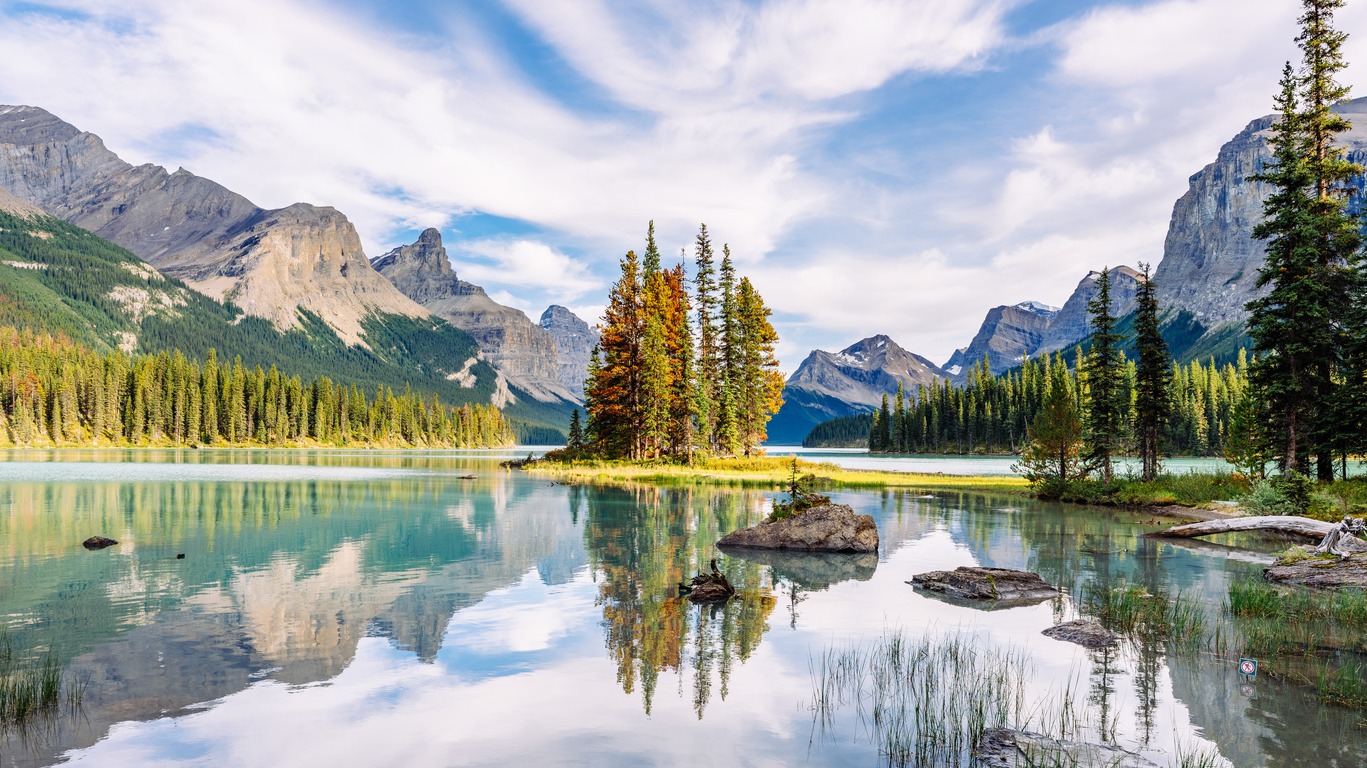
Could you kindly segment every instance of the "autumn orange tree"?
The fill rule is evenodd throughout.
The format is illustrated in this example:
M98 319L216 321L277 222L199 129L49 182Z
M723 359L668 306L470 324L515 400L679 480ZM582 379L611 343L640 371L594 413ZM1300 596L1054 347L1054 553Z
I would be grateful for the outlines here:
M683 258L672 270L663 268L651 222L642 260L631 250L620 262L621 275L611 290L601 325L601 339L591 361L586 391L590 448L604 456L637 459L669 458L690 461L699 449L710 455L749 455L765 439L768 419L781 405L782 380L774 351L778 336L769 320L770 312L748 278L737 277L727 245L719 272L714 267L710 238L704 224L695 241L694 293L690 296Z

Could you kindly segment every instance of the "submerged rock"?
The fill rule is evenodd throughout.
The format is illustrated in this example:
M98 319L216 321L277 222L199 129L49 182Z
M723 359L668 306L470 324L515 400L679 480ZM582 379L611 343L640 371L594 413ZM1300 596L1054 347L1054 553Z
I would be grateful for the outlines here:
M1090 648L1101 648L1110 646L1116 643L1121 636L1107 629L1094 619L1085 618L1052 626L1042 631L1044 635L1058 640L1075 643Z
M1024 768L1036 766L1067 766L1079 768L1159 768L1159 766L1141 756L1113 746L1061 740L1028 731L1002 728L986 729L974 752L973 768Z
M1367 554L1356 553L1344 558L1334 555L1308 556L1303 559L1283 560L1264 570L1264 576L1269 582L1329 589L1354 588L1367 588Z
M972 600L1011 601L1045 599L1057 596L1058 590L1045 582L1036 573L1000 568L960 567L952 571L936 571L915 575L908 583L921 588L948 596Z
M857 515L850 506L838 504L826 504L811 508L786 518L735 531L725 536L716 543L720 547L730 547L820 552L877 553L879 540L877 527L871 515Z
M85 548L92 551L99 550L118 544L119 543L115 540L101 536L92 536L84 541L81 545Z

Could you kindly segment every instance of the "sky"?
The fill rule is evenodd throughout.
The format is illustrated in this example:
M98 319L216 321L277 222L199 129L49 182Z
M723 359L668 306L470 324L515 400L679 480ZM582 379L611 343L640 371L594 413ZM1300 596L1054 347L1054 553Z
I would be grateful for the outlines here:
M300 201L337 207L353 220L372 259L437 226L459 276L536 319L548 304L563 304L595 323L626 250L640 251L651 219L666 259L677 260L704 222L773 309L783 369L790 372L813 348L833 351L880 332L940 365L972 338L989 307L1032 300L1060 306L1089 269L1160 261L1172 205L1222 144L1271 107L1282 62L1293 58L1299 0L784 0L70 0L38 3L0 1L0 103L37 105L100 137L127 161L187 168L272 209ZM1367 59L1367 7L1355 0L1337 16L1350 63Z

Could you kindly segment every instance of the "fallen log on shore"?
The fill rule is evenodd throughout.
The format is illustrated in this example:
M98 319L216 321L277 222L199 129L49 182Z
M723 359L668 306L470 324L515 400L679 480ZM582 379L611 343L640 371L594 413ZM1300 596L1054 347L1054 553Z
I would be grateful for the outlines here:
M1199 522L1181 525L1161 531L1148 533L1147 536L1161 538L1194 538L1218 534L1254 530L1268 530L1319 541L1334 528L1335 524L1298 516L1280 515L1266 515L1229 518Z
M1194 538L1225 533L1259 530L1268 531L1299 537L1309 541L1317 541L1323 545L1330 533L1341 529L1344 524L1326 522L1298 516L1270 515L1228 518L1181 525L1161 531L1144 534L1149 537L1162 538ZM1367 543L1354 535L1342 533L1329 542L1344 553L1367 551Z

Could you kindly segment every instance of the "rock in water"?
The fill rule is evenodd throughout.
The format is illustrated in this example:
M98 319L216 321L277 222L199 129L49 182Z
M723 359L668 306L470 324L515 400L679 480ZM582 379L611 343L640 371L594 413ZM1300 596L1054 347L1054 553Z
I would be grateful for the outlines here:
M1075 643L1090 648L1101 648L1113 645L1118 641L1119 635L1107 629L1094 619L1085 618L1056 625L1041 631L1044 635L1058 640Z
M717 542L717 546L814 552L877 552L879 540L876 523L870 515L858 515L848 505L826 504L811 508L786 518L735 531L725 536Z
M115 540L100 536L92 536L81 543L86 549L92 551L101 550L119 543Z
M1080 768L1159 768L1156 764L1140 756L1117 747L1056 739L1030 731L1001 728L992 728L984 731L974 751L973 768L1023 768L1046 765L1073 766Z
M975 600L990 600L1007 601L1041 599L1055 597L1058 593L1057 589L1044 582L1038 574L1002 568L960 567L953 571L937 571L915 575L908 583L927 590L953 597Z

